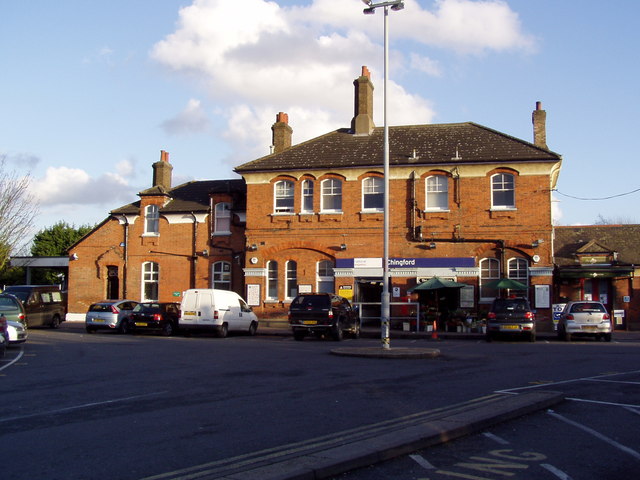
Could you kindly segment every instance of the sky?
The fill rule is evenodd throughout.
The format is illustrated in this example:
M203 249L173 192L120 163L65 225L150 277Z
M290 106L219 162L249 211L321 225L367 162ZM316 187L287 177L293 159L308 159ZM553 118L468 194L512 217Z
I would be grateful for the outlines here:
M375 83L374 122L383 126L383 11L364 16L362 0L27 0L0 0L0 156L8 170L31 176L32 192L39 202L36 230L64 221L74 226L99 224L111 210L139 199L137 193L151 186L152 164L160 159L160 150L169 151L174 186L191 180L239 178L233 167L270 153L271 127L279 111L288 113L295 144L349 125L353 114L353 82L366 64ZM613 223L639 223L640 169L634 143L638 132L640 35L637 30L640 1L618 0L606 4L599 0L405 0L405 10L389 13L389 53L388 118L389 125L474 122L530 142L534 141L531 114L538 100L547 114L547 145L564 158L554 198L554 222L559 225L591 224L603 219Z

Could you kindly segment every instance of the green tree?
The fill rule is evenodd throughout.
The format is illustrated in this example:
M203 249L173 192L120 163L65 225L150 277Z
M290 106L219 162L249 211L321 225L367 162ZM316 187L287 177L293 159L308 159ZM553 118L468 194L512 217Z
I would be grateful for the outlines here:
M41 230L34 236L31 251L32 256L63 256L67 254L67 250L95 227L88 225L77 227L70 225L63 221L60 221L52 226ZM32 276L32 283L39 284L55 284L60 283L60 276L61 272L54 269L34 269Z

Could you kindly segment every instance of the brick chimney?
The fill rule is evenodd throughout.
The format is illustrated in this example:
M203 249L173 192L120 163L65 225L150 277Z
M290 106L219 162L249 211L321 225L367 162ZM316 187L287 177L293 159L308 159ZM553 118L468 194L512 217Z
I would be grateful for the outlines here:
M288 114L281 112L279 112L276 117L276 122L272 126L272 143L273 153L279 153L291 147L292 141L292 129L288 124Z
M546 111L542 109L542 103L538 101L532 115L533 129L533 134L534 144L539 147L543 148L548 149L546 142Z
M172 172L173 166L169 162L169 153L161 149L160 161L156 162L152 165L153 169L153 182L152 187L158 186L162 187L167 191L171 189L172 177Z
M361 76L354 81L355 91L355 96L354 117L351 123L351 129L355 135L369 135L375 126L373 119L373 93L374 87L370 78L370 73L367 67L363 65Z

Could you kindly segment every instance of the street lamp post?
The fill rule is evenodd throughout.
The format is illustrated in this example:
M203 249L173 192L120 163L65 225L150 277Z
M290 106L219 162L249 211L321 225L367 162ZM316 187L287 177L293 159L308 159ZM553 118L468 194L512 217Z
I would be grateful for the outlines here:
M390 349L390 336L389 332L390 314L389 270L389 218L390 214L389 207L389 133L387 117L388 54L388 19L389 9L396 11L402 10L404 6L403 0L394 0L375 3L371 0L361 0L368 6L363 10L364 14L374 14L376 9L382 7L384 10L384 74L383 97L384 137L383 152L384 190L383 237L383 289L381 297L381 340L383 349Z

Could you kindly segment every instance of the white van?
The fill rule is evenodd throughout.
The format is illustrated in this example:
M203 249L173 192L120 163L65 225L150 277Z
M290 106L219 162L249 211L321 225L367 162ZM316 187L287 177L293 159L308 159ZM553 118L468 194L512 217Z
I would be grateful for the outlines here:
M186 332L199 330L204 331L213 331L220 337L225 337L229 331L243 331L255 336L258 326L258 321L257 317L243 299L236 293L231 291L212 289L191 289L184 292L180 310L179 327L181 331Z

